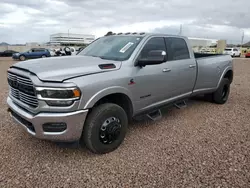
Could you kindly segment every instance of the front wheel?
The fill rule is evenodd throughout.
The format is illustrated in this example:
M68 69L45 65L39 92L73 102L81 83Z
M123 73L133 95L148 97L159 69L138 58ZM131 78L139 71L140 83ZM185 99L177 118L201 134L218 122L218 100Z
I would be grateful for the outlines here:
M93 151L91 152L102 154L110 152L118 148L123 141L127 132L128 120L126 113L123 108L115 104L109 103L105 103L93 108L93 109L88 116L84 126L84 130L82 135L82 139L89 150Z
M23 61L27 58L26 57L22 55L18 58L22 61Z
M42 55L41 58L46 58L47 56L46 55Z

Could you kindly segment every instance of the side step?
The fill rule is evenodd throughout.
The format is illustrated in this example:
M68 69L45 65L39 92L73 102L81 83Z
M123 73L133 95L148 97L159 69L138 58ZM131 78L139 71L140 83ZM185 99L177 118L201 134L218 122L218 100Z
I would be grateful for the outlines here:
M148 118L154 121L160 120L162 118L162 114L160 109L158 110L154 110L156 111L151 112L148 114L147 115Z
M186 101L185 100L175 103L174 104L175 107L179 109L181 109L187 107Z

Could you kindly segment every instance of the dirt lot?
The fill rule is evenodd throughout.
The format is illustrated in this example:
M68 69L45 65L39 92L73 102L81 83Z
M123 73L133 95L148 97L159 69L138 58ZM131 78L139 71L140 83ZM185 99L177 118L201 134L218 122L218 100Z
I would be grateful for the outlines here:
M115 151L105 155L94 155L85 149L61 148L50 142L38 140L25 133L20 127L13 123L7 112L6 98L7 94L6 70L13 62L3 57L0 62L0 187L127 187L246 187L250 187L250 123L249 119L250 115L250 60L242 59L234 60L235 74L228 103L221 106L202 101L190 101L188 107L182 110L172 109L164 110L164 116L160 122L145 122L135 123L130 126L125 142Z

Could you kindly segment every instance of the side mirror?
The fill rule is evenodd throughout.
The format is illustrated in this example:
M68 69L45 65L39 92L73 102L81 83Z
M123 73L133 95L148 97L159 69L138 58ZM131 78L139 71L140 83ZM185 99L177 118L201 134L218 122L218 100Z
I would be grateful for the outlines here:
M147 58L142 58L138 59L137 65L143 67L147 65L155 65L160 64L164 62L166 62L166 52L161 50L153 50L149 52Z

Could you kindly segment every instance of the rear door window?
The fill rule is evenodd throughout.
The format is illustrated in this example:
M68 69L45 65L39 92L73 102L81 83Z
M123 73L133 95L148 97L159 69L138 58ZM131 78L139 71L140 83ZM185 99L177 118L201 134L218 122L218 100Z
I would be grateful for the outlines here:
M166 47L167 47L168 61L178 60L189 59L190 59L190 56L188 47L185 40L181 38L171 37L167 37L166 39L165 37Z

